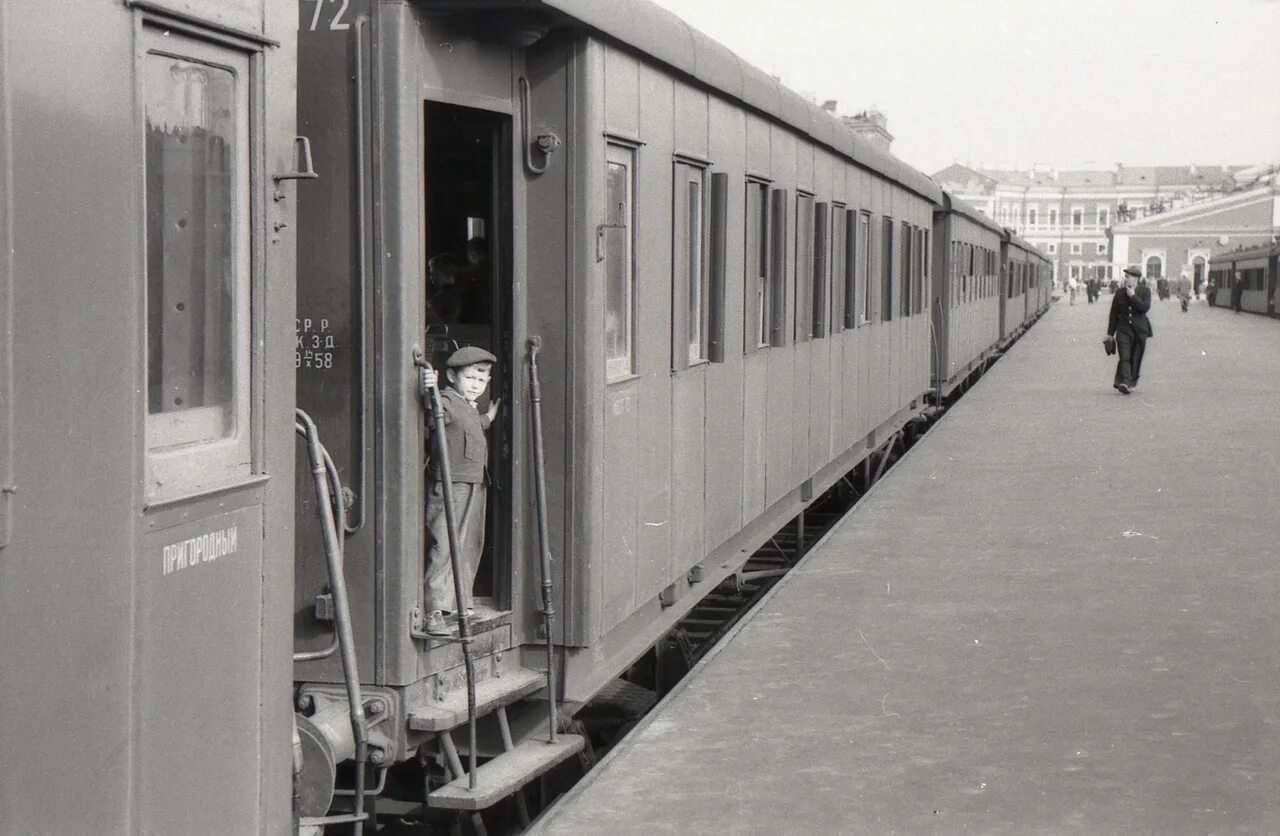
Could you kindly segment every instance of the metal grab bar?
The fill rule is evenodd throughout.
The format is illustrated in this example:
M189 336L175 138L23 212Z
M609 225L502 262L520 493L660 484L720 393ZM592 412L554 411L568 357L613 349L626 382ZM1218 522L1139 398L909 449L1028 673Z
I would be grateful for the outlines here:
M294 663L324 660L333 655L339 648L340 643L337 622L335 621L330 643L320 650L296 652L292 655ZM326 448L320 445L333 497L342 497L342 485L336 466ZM331 503L339 526L343 531L347 531L344 504L341 500ZM295 420L295 430L302 438L307 438L307 427ZM339 565L345 568L345 552L342 541L339 537Z
M539 538L540 567L542 594L542 616L545 636L547 660L547 685L549 742L555 743L557 739L555 672L552 627L554 612L552 592L551 557L549 542L545 480L545 468L541 403L541 393L537 359L541 346L541 338L536 336L529 339L529 366L536 498Z
M439 458L441 485L447 528L460 642L463 656L467 690L469 745L468 768L468 787L473 791L476 787L477 774L476 753L476 688L471 640L470 617L466 611L466 598L463 587L459 529L455 515L452 487L452 478L442 405L437 383L429 379L428 374L432 369L419 347L413 348L413 362L420 370L420 388L427 394L433 418L433 433Z
M317 428L308 414L300 409L295 409L295 423L300 425L308 443L308 452L321 518L330 584L334 600L336 629L348 700L348 708L355 745L355 810L351 819L354 823L354 836L362 836L364 820L368 818L364 811L364 780L368 732L355 653L354 638L343 570L341 538L333 510L334 497L330 492L330 476L326 462L327 454L320 442Z

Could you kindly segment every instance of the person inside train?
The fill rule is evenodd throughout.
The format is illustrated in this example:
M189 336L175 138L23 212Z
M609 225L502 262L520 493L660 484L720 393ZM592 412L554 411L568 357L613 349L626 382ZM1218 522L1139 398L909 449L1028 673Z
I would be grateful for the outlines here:
M463 252L447 252L428 259L428 321L454 323L482 323L486 321L489 292L490 270L489 250L487 238L476 236L468 239Z
M1127 395L1136 387L1145 351L1145 342L1153 333L1147 314L1151 303L1151 291L1141 273L1135 266L1124 269L1124 288L1114 295L1109 313L1107 335L1115 339L1118 361L1113 386L1123 394Z
M426 518L430 541L425 573L426 633L433 635L447 635L451 632L444 615L460 610L467 616L472 615L471 592L484 543L487 483L488 446L486 432L497 415L500 401L494 399L485 412L480 413L477 403L489 385L497 358L489 352L473 345L457 349L448 359L446 375L448 386L439 392L448 451L451 491L456 523L464 599L458 603L454 586L442 470L438 457L433 454L428 469L428 494L426 504ZM429 368L423 371L423 386L428 388L438 385L437 372ZM433 425L435 417L428 415L428 427Z

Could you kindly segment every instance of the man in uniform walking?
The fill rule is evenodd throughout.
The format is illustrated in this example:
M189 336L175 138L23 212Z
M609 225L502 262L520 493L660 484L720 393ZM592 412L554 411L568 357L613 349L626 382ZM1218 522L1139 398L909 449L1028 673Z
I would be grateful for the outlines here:
M1124 270L1124 287L1114 294L1109 314L1107 335L1115 339L1118 358L1113 387L1127 395L1136 387L1145 350L1146 340L1154 334L1147 315L1151 302L1151 291L1137 268L1129 267Z

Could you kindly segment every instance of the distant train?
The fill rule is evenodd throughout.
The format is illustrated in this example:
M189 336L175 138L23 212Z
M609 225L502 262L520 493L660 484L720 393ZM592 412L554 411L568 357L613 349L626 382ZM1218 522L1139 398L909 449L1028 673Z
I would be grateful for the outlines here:
M1209 277L1217 289L1214 304L1219 307L1231 308L1233 304L1233 292L1235 273L1240 272L1243 283L1240 292L1241 310L1275 316L1278 275L1280 271L1280 244L1272 244L1216 254L1209 265Z
M0 778L0 833L312 833L362 827L375 811L411 816L486 809L584 747L572 720L784 524L915 421L942 406L1049 307L1050 265L1033 247L940 190L929 178L857 138L844 124L646 0L340 0L138 0L77 4L74 18L13 0L0 0L0 529L0 752L39 751ZM490 436L490 504L471 635L437 638L422 630L425 463L431 447L417 369L460 344L481 345L500 358L490 394L503 404ZM543 444L535 430L531 346L537 343Z

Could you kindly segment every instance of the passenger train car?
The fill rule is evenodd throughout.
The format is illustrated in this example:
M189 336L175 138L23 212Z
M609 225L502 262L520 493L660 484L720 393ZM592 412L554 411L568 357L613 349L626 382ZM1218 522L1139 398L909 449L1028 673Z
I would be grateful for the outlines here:
M1275 316L1276 312L1277 281L1280 274L1280 245L1272 244L1213 255L1209 268L1209 276L1217 288L1215 306L1232 308L1232 284L1236 271L1241 272L1245 284L1241 294L1241 310Z
M584 748L572 719L777 531L1005 348L1048 307L1047 262L1027 245L725 49L645 0L341 0L132 0L84 4L73 28L27 3L0 0L0 299L5 299L0 362L0 751L21 751L32 726L44 731L43 755L28 768L0 772L0 832L276 833L360 830L376 810L406 815L485 810ZM425 460L433 453L419 371L461 345L481 345L498 356L485 549L476 586L477 613L446 638L423 631Z
M291 640L294 373L289 355L294 306L296 4L290 0L149 0L55 4L7 0L0 1L0 718L0 834L287 833L292 819Z

